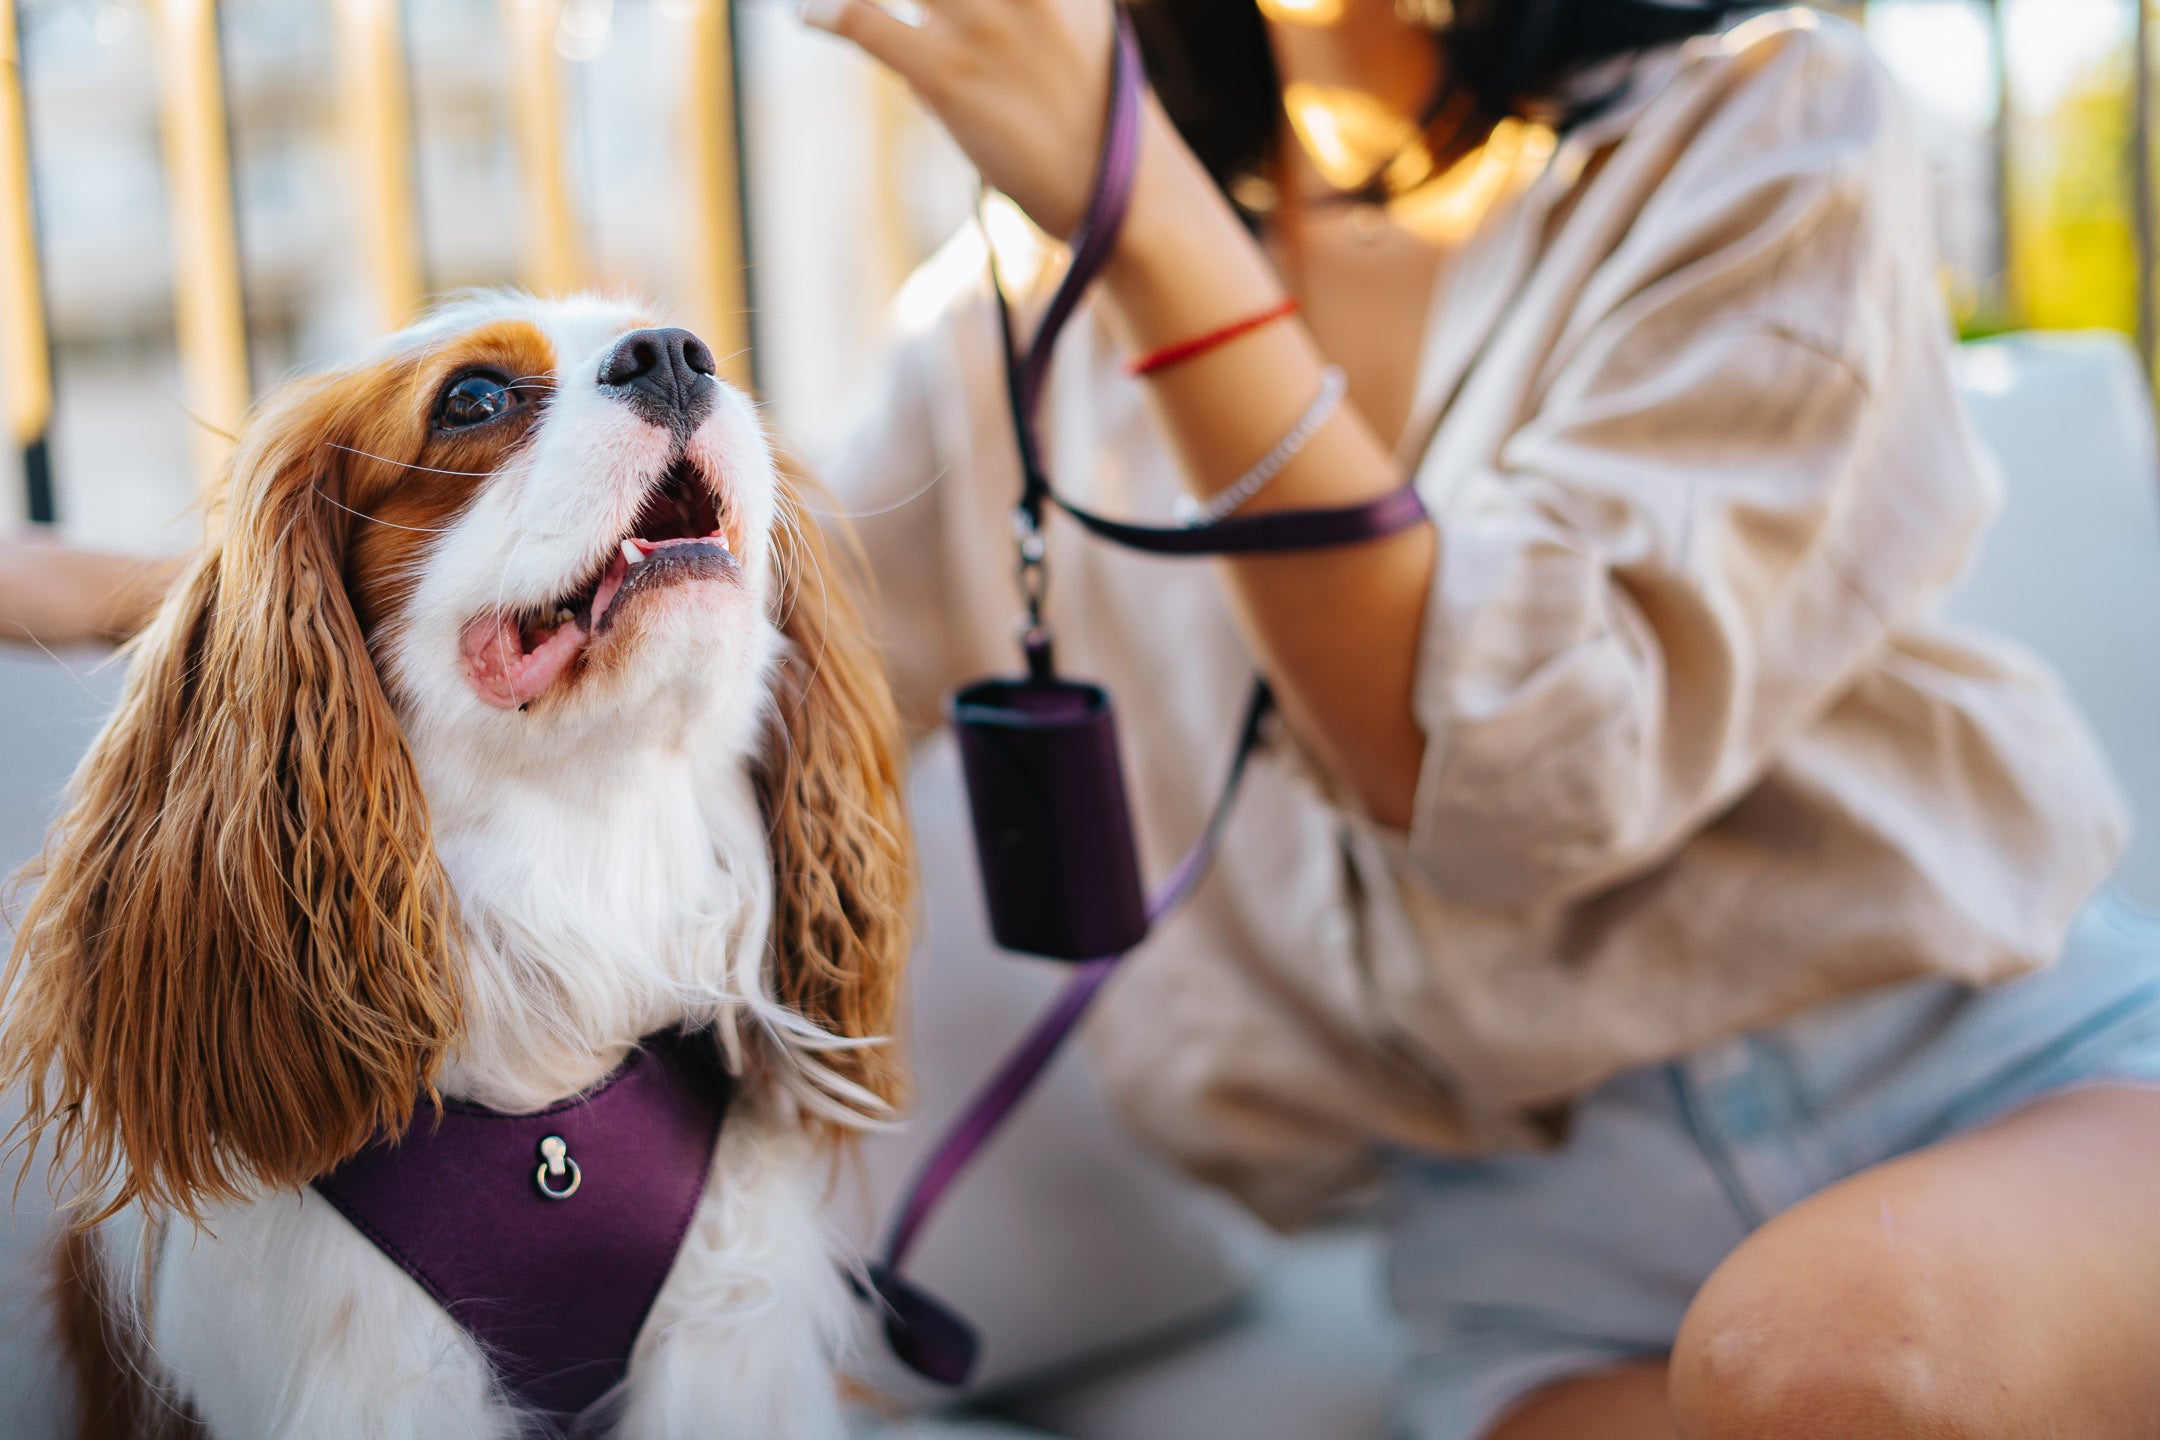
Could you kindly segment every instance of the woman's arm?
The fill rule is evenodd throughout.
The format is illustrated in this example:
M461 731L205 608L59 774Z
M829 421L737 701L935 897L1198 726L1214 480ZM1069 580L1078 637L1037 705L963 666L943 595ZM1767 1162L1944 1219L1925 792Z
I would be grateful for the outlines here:
M1940 598L1986 515L1986 487L1948 377L1948 333L1934 292L1923 170L1888 79L1858 34L1833 25L1754 26L1745 42L1703 48L1661 99L1642 165L1603 172L1633 198L1626 234L1598 263L1519 423L1485 469L1457 480L1438 522L1377 546L1234 561L1225 567L1254 644L1306 741L1380 821L1405 827L1418 875L1439 893L1527 907L1597 892L1650 866L1747 789L1882 656L1889 636ZM1103 109L1109 15L1090 0L927 0L920 30L856 0L819 0L826 26L854 36L918 88L995 183L1046 227L1067 234L1084 206ZM1143 348L1204 331L1277 298L1272 272L1152 106L1134 206L1105 282L1120 319ZM1199 491L1217 489L1272 444L1319 387L1319 360L1303 327L1277 324L1169 373L1158 383L1164 421ZM1254 506L1350 504L1400 482L1365 423L1345 410Z
M1383 541L1339 550L1227 560L1225 573L1255 653L1301 737L1376 820L1407 825L1425 743L1411 707L1419 624L1436 565L1437 538L1428 524ZM853 40L902 75L933 108L989 179L1053 234L1070 233L1083 211L1107 96L1109 7L1049 0L934 0L918 28L858 0L809 0L805 19ZM1137 350L1183 340L1278 302L1285 292L1270 264L1158 106L1149 102L1132 208L1104 280L1116 323ZM1293 425L1323 384L1323 360L1305 327L1272 325L1163 373L1154 383L1162 422L1194 491L1205 498L1231 483ZM1404 479L1364 419L1347 403L1243 513L1355 504L1398 488Z
M1223 567L1249 639L1298 733L1372 817L1390 826L1407 826L1425 745L1411 703L1420 620L1434 578L1439 545L1428 523L1381 541L1322 551L1231 559ZM1138 353L1183 340L1281 300L1283 287L1263 254L1159 108L1150 105L1133 211L1104 279L1115 323ZM1158 417L1196 494L1210 496L1230 484L1292 425L1321 387L1325 361L1304 325L1274 324L1151 377ZM1406 478L1354 404L1346 402L1279 475L1239 513L1347 506L1399 489Z
M155 612L180 562L78 549L54 540L18 537L0 538L0 639L49 646L122 641L137 633Z

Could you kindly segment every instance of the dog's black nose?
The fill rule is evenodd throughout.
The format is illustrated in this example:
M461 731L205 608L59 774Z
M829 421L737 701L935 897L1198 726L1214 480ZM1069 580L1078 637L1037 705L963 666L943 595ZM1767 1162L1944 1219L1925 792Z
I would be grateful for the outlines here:
M633 407L644 419L685 436L710 412L716 390L716 364L710 349L690 331L678 327L635 330L623 336L600 366L597 380Z

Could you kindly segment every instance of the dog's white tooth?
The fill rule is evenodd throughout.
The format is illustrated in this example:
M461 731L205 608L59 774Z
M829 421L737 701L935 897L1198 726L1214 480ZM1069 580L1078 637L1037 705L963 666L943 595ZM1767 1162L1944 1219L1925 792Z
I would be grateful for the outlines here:
M629 566L635 566L645 557L634 540L626 538L621 541L621 549L624 560Z

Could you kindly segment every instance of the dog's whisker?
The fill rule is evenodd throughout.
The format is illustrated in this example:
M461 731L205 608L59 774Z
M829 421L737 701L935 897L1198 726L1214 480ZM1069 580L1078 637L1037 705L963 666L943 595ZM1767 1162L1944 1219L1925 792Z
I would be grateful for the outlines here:
M371 515L347 505L331 496L318 485L314 487L315 493L322 499L333 506L362 520L388 528L417 533L437 534L448 533L451 527L425 527L400 524Z
M493 472L449 469L422 465L370 452L336 442L325 442L328 447L401 468L439 474L469 478L485 478Z
M950 468L942 468L921 486L889 503L861 510L829 509L798 502L802 510L819 517L852 520L875 518L900 510L926 495L946 478Z

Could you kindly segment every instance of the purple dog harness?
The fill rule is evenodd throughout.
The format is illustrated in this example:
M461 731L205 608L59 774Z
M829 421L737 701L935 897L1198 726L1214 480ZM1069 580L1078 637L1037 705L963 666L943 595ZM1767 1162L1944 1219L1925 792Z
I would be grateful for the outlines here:
M511 1398L559 1425L573 1419L625 1376L635 1341L682 1244L709 1174L732 1086L706 1033L651 1036L621 1067L592 1090L532 1115L510 1115L447 1101L438 1117L421 1117L394 1143L378 1140L313 1184L317 1191L442 1306L482 1347Z

